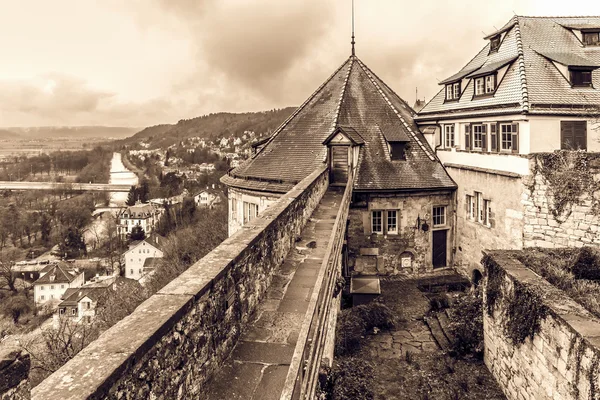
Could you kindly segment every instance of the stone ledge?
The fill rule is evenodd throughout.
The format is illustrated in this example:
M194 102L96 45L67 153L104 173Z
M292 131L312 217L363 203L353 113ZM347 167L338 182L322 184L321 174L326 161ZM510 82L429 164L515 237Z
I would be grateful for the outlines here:
M507 274L511 278L525 284L543 299L545 304L553 315L572 329L572 331L587 340L600 337L600 320L588 311L581 305L570 297L562 290L556 287L514 258L514 255L520 251L492 251L486 250L484 254L489 255ZM600 348L596 350L600 353Z

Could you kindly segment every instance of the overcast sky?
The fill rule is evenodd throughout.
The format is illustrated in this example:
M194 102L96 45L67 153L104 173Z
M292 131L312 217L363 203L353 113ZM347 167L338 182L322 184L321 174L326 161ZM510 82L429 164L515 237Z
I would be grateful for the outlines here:
M81 125L143 126L166 123L219 111L254 111L300 105L350 54L351 0L34 0L0 0L0 126ZM430 99L439 89L437 82L456 72L484 46L483 36L502 26L516 13L520 15L600 15L599 0L560 1L536 0L417 0L356 0L356 54L401 96L412 105L417 87L420 97Z

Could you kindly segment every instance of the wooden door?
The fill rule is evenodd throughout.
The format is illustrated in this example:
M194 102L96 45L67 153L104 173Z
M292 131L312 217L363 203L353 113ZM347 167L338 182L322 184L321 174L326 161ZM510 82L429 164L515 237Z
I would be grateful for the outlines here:
M433 240L432 241L432 258L433 268L441 268L447 266L447 230L432 231Z
M332 162L331 160L332 174L332 183L342 184L346 184L348 180L348 146L332 146L331 148Z

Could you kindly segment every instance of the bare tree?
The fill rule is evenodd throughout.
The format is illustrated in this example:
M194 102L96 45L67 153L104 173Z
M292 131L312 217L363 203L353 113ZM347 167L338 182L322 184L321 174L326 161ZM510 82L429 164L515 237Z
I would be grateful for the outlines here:
M15 293L18 291L16 287L17 276L15 272L15 261L19 255L19 251L13 248L6 250L0 250L0 290L5 286L11 291Z
M30 354L32 361L32 370L41 370L44 377L49 375L57 370L86 346L98 337L99 332L95 324L78 323L66 316L59 316L57 326L40 330L42 334L20 343L21 348Z

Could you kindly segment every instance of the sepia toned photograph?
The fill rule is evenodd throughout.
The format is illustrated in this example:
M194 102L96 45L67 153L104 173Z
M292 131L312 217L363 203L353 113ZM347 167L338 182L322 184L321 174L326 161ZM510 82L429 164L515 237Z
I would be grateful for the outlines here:
M0 0L0 400L600 400L600 5L597 1L459 0L455 2L383 0Z

